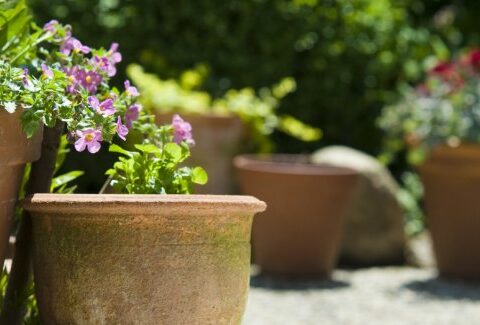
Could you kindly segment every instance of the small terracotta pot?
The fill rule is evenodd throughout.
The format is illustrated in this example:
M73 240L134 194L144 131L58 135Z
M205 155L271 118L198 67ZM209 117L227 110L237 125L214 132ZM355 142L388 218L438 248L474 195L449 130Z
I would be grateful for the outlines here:
M174 195L72 195L37 194L25 201L24 207L33 214L34 270L37 299L42 320L46 324L239 324L243 313L249 286L250 239L251 225L254 214L265 209L266 204L252 197L242 196Z
M192 114L190 115L180 115L192 125L194 139L200 139L192 149L191 159L189 157L189 165L204 167L209 176L209 182L205 185L196 187L196 193L205 194L231 194L235 192L235 187L233 177L232 158L241 152L242 144L246 131L243 123L237 116L203 115ZM170 123L172 119L172 114L156 114L156 120L158 124Z
M428 159L420 169L421 176L425 189L424 201L427 218L427 225L431 233L435 255L440 276L468 280L480 281L480 253L478 249L480 243L480 145L462 145L456 148L440 147L432 151Z
M13 217L18 191L22 180L25 164L36 160L40 157L42 134L42 129L33 137L28 140L22 130L20 122L21 111L19 110L12 114L8 113L0 106L0 262L2 267L6 255Z
M356 180L356 173L347 169L308 164L307 157L295 155L274 155L270 156L244 155L235 158L234 163L238 171L239 180L243 193L256 196L265 201L269 206L268 211L255 221L253 227L253 254L255 263L261 267L262 272L276 274L294 276L315 276L324 277L329 276L336 263L342 232L343 214Z

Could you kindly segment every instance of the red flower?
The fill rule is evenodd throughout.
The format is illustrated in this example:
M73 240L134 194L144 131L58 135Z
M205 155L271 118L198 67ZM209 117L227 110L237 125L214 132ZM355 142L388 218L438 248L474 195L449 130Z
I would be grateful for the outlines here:
M430 74L438 75L443 78L447 77L447 78L456 73L454 64L448 61L444 61L439 63L430 70Z
M467 57L462 58L461 61L463 65L468 65L477 69L480 69L480 49L473 49L465 56Z
M453 63L448 61L444 61L439 63L430 70L430 75L436 76L440 78L445 82L449 83L454 90L457 90L463 86L465 82L461 74L457 70L457 66Z

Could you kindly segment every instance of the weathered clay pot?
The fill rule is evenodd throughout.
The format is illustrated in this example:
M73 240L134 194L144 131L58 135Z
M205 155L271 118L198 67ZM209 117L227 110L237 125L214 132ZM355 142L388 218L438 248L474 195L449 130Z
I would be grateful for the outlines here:
M427 218L427 225L431 233L438 270L441 276L469 280L480 280L480 253L478 249L480 243L480 145L462 145L456 148L440 147L432 151L430 156L420 169L422 179L425 189L424 201Z
M40 156L42 135L42 131L39 131L32 139L27 139L22 130L20 122L21 110L11 114L0 107L0 266L2 266L7 250L16 200L24 169L26 163L37 160Z
M248 196L166 195L69 195L37 194L25 201L24 206L33 216L34 258L34 271L37 299L42 320L47 324L239 324L243 313L249 285L250 239L251 225L254 214L265 209L265 203Z
M203 115L182 115L181 116L192 125L194 139L200 139L192 149L192 154L189 160L189 164L193 166L197 165L205 168L209 176L209 182L205 185L196 187L196 193L211 194L231 194L235 192L232 161L233 157L240 153L245 133L245 128L243 123L237 116ZM157 124L170 123L172 118L172 114L156 114Z
M342 234L343 214L356 180L356 173L347 169L308 164L305 157L294 155L279 155L267 156L243 155L235 158L234 164L238 170L239 181L243 193L256 196L265 201L269 206L268 211L255 221L253 227L253 249L254 262L260 266L263 272L275 274L295 276L328 276L335 266Z

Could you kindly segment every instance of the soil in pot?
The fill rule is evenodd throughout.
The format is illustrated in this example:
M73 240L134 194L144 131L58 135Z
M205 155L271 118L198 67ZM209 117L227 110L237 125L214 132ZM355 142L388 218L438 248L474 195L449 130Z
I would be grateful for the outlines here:
M205 185L196 187L196 193L205 194L231 194L236 192L234 182L232 161L233 157L241 152L245 135L245 128L243 122L237 116L228 116L200 114L182 115L182 117L192 125L194 139L200 139L192 149L189 161L191 165L203 166L209 175L209 182ZM157 123L170 123L172 119L172 114L156 114Z
M234 163L237 169L240 185L243 193L256 196L268 203L269 209L254 221L252 236L254 262L261 267L263 273L293 276L305 276L328 277L335 266L342 234L343 214L356 180L356 173L347 169L310 164L307 157L296 155L274 155L270 156L244 155L235 158Z
M251 224L254 214L265 209L266 204L252 197L238 196L166 195L68 195L38 194L24 202L25 208L31 212L33 217L34 259L34 271L37 299L42 320L46 324L239 324L244 310L249 285Z
M437 265L440 276L457 279L480 281L480 254L478 250L480 244L480 146L464 144L456 148L444 147L439 147L432 152L429 158L420 169L422 180L425 188L424 201L427 218L427 225L431 233Z
M28 140L22 130L20 122L21 110L18 110L14 113L10 114L0 107L0 262L2 266L7 250L9 238L12 226L14 212L18 191L22 180L25 163L37 160L40 156L42 135L42 131L36 132L38 133Z

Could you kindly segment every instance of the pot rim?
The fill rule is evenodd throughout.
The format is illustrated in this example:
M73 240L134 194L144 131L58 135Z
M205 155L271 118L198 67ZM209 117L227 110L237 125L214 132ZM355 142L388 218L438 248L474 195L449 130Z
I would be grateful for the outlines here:
M72 213L79 214L79 210L83 214L113 214L117 215L134 214L153 214L157 215L167 213L175 213L187 215L203 214L213 210L220 210L223 212L251 213L250 214L261 212L266 209L266 203L252 196L232 195L206 195L168 194L166 195L158 194L62 194L37 193L22 200L22 207L31 212L50 212L58 214L59 212L67 214ZM186 213L186 208L193 212Z
M314 164L310 162L309 155L299 154L244 154L235 157L233 161L234 166L238 169L269 173L300 175L311 175L334 176L355 176L359 174L356 171L348 168L332 166L327 164ZM281 161L281 158L287 158L293 161Z

